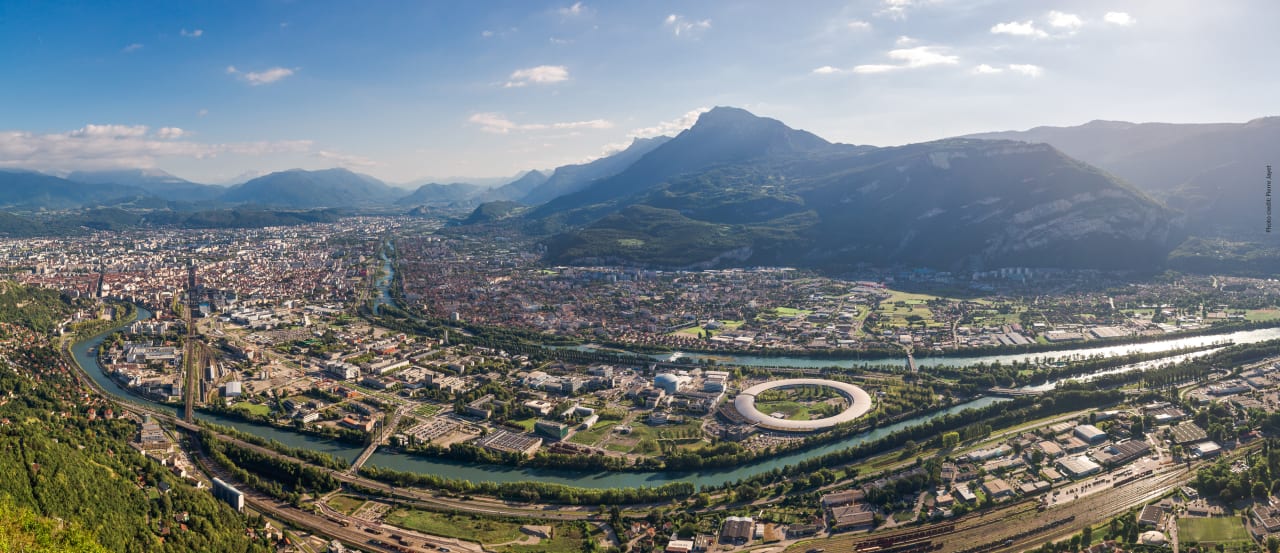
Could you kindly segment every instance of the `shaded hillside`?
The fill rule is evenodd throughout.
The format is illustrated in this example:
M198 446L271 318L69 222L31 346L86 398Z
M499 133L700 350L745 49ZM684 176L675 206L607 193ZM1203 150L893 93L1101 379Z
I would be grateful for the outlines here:
M0 207L33 210L74 208L93 202L98 202L146 195L145 191L138 187L115 184L89 184L72 181L58 177L30 171L0 169Z
M420 186L411 193L397 200L396 203L403 206L414 206L432 204L448 204L468 200L481 193L484 189L477 185L466 183L451 183L447 184L429 183Z
M863 263L900 263L948 268L1031 266L1154 269L1181 238L1177 216L1141 192L1048 146L976 140L950 140L885 149L834 145L770 119L757 118L743 111L719 109L708 113L694 127L649 154L623 173L540 207L530 215L537 221L556 221L571 227L548 241L548 255L553 262L587 263L602 260L669 266L748 264L793 264L836 269Z
M114 184L135 187L150 195L161 199L188 202L214 200L227 191L225 187L194 183L158 169L122 169L102 171L74 171L65 178L72 181L90 184Z
M493 201L484 203L479 206L468 215L460 224L467 225L491 223L507 219L521 213L525 206L517 202L511 201Z
M401 192L372 177L351 172L345 169L333 169L314 171L296 169L269 174L229 188L221 198L224 202L238 204L250 203L265 206L304 209L324 207L357 207L390 203L401 196Z
M546 202L563 195L582 190L598 179L614 176L625 170L646 154L670 140L670 137L661 136L652 138L637 138L624 150L588 163L558 167L545 181L522 196L517 196L509 199L518 199L529 206Z
M744 110L726 107L717 107L701 115L695 125L641 157L619 174L595 181L583 190L553 199L534 211L535 218L570 212L569 222L576 223L603 214L598 211L573 214L575 210L617 201L646 192L671 177L721 165L736 165L804 158L823 155L854 154L865 150L859 147L832 144L808 132L791 129L777 120L757 117Z
M505 200L510 201L519 201L548 180L549 175L537 170L531 170L512 181L497 187L484 190L475 199L480 202L499 201Z
M1228 236L1235 239L1264 240L1265 215L1264 202L1266 165L1275 163L1276 144L1280 144L1280 117L1267 117L1245 123L1191 124L1093 122L1075 127L1042 127L1020 132L986 133L972 136L980 138L1013 139L1051 144L1068 154L1106 170L1163 200L1171 207L1187 212L1189 228L1198 233Z

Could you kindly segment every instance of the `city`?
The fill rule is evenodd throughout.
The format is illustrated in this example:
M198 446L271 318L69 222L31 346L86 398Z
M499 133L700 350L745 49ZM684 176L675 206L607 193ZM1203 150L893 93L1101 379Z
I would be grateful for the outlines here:
M14 1L0 6L0 68L11 77L0 98L0 552L311 553L1280 553L1280 249L1272 235L1272 182L1280 131L1274 100L1277 3L1255 0L1216 4L1138 0L987 1L865 0L604 3L591 0L171 3Z

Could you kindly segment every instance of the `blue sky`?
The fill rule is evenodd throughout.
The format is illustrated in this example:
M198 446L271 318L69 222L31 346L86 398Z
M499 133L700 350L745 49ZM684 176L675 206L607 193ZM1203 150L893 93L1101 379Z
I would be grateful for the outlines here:
M397 183L428 176L495 176L589 160L623 146L633 137L676 132L712 105L735 105L843 143L894 145L980 131L1078 124L1094 119L1179 122L1240 121L1277 114L1280 1L1206 2L1187 0L1107 1L875 0L844 2L455 2L403 1L70 2L8 0L0 3L0 148L0 166L61 170L154 166L202 183L224 181L246 172L343 166Z

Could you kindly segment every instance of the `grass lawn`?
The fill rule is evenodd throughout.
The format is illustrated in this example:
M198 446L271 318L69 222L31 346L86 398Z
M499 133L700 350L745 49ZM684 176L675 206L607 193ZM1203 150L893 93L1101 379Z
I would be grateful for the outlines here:
M777 307L772 311L778 316L803 317L812 314L811 310L798 309L787 307Z
M441 406L433 404L423 404L414 409L413 413L422 416L430 416L435 414L441 410Z
M1224 517L1202 518L1179 518L1177 522L1178 526L1179 540L1183 542L1201 542L1224 543L1239 541L1247 541L1251 538L1238 517Z
M713 333L728 330L735 330L741 327L746 322L741 320L734 321L728 320L720 320L722 327L712 330ZM676 331L671 334L682 335L686 335L696 337L700 337L705 330L704 326L699 325L686 328Z
M527 539L527 535L520 530L521 523L494 520L464 515L457 515L405 509L396 509L387 515L386 520L390 524L431 534L479 542L483 544L494 545ZM535 545L511 545L495 548L496 551L516 553L533 552L566 553L586 550L586 541L599 539L599 530L592 526L587 532L577 523L554 524L552 540L543 540Z
M792 401L773 401L769 402L758 402L755 407L761 412L767 415L771 415L776 412L785 414L788 420L809 420L809 410L807 406L798 402Z
M537 419L533 417L525 419L517 420L511 420L507 422L524 428L526 432L532 432L534 428L534 425Z
M1245 319L1251 322L1259 322L1280 319L1280 309L1253 309L1245 311Z
M520 539L525 536L520 530L521 524L484 519L463 515L454 515L417 510L395 509L388 514L385 519L390 524L431 534L475 541L486 544L504 543Z
M890 293L890 297L881 302L891 304L900 301L907 303L909 305L922 305L930 300L940 299L939 296L924 294L912 293L895 290L886 290Z
M617 421L598 421L590 430L578 431L569 438L570 442L586 445L593 445L597 443L606 436L612 433Z
M544 540L535 545L511 545L494 548L498 552L521 553L574 553L588 550L587 545L590 541L599 541L602 532L595 526L590 526L585 531L580 524L563 523L554 525L552 540Z
M329 506L336 510L349 515L366 502L364 499L355 498L343 495L335 495L327 501Z
M271 408L265 405L250 403L237 403L231 409L244 411L252 415L258 415L262 416L269 415Z

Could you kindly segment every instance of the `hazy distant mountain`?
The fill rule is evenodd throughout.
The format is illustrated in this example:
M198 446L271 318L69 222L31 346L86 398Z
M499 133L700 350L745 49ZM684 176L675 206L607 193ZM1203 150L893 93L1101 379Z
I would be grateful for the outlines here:
M158 169L121 169L119 170L89 171L76 171L69 174L66 178L73 181L91 184L114 184L134 186L165 200L188 201L204 201L216 198L226 191L223 187L194 183Z
M891 148L874 148L832 144L812 134L737 109L718 108L703 115L693 127L639 159L625 171L537 208L529 217L539 224L569 224L572 228L547 241L549 257L556 262L618 262L668 266L698 266L748 264L792 264L839 269L862 263L902 263L948 268L1031 266L1150 269L1158 266L1181 238L1175 215L1143 193L1048 146L976 140L949 140Z
M220 199L224 202L234 204L250 203L258 205L299 209L326 207L360 207L391 203L400 196L400 192L390 187L378 179L339 168L315 171L296 169L269 174L229 188Z
M449 204L469 200L484 191L484 188L474 184L466 183L451 183L447 184L429 183L420 186L411 193L398 199L397 204L407 206L414 206L436 204Z
M544 203L560 196L582 190L597 180L615 175L626 169L646 154L668 141L671 137L662 136L651 138L637 138L624 150L588 163L558 167L545 181L522 195L511 197L529 205Z
M270 174L272 171L260 170L249 170L251 171L246 171L232 178L213 183L220 186L228 187L244 183L256 178Z
M537 170L530 170L511 182L484 191L475 198L480 202L503 201L511 201L520 200L548 180L549 175Z
M147 195L146 191L136 186L116 184L88 184L32 171L0 169L0 207L35 210L44 209L66 209L103 201L128 198Z
M422 177L406 182L394 184L394 187L415 190L424 184L443 183L467 183L476 185L482 188L488 188L497 187L508 183L523 177L523 173L511 176L489 177L447 176L432 176Z
M1096 121L1074 127L1040 127L1020 132L985 133L971 136L976 138L1007 139L1048 143L1073 156L1102 168L1165 201L1169 206L1187 212L1189 226L1198 232L1222 233L1239 238L1262 239L1264 235L1265 213L1264 202L1266 165L1276 163L1276 145L1280 143L1280 117L1267 117L1244 123L1186 124L1106 122Z

